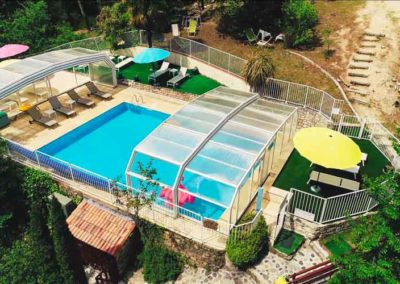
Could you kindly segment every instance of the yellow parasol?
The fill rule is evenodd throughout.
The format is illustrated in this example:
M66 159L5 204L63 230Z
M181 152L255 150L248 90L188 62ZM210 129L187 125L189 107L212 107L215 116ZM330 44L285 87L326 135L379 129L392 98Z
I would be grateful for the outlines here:
M294 146L301 155L313 163L327 168L336 169L341 169L341 170L355 167L361 160L362 153L358 145L350 138L336 131L327 128L317 127L312 127L310 128L305 128L296 133L294 137Z

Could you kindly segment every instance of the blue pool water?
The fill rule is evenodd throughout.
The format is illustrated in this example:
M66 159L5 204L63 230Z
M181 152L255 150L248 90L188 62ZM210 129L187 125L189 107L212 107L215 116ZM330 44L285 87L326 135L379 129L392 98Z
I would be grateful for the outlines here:
M123 103L93 119L40 149L40 151L85 169L112 179L116 179L125 184L125 170L131 153L135 146L141 142L145 137L166 119L170 116L167 114L132 105L127 103Z
M125 183L125 170L133 149L148 135L170 115L125 103L123 103L106 112L39 149L39 151L100 175ZM229 199L230 194L220 194L221 191L215 182L208 182L204 180L192 184L190 176L185 176L183 183L190 192L199 193L221 203L225 203L223 199ZM217 220L224 213L224 208L196 197L192 204L186 203L183 207L211 219ZM156 168L159 181L165 184L172 185L179 169L175 166L155 159L152 166ZM149 158L138 153L132 171L136 171L137 165L140 160L144 165ZM137 185L134 179L132 186ZM198 189L203 187L202 192ZM161 191L159 187L157 194Z

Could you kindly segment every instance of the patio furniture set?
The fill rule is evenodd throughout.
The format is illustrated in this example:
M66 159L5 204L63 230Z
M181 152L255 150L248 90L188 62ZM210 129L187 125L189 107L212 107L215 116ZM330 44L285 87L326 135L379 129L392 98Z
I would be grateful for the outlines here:
M175 87L184 79L190 75L187 72L187 68L185 67L180 67L180 69L179 70L175 68L169 68L170 63L165 61L164 61L159 69L149 75L149 82L152 81L155 83L159 77L168 72L170 76L174 76L172 78L167 81L167 86Z
M37 104L31 107L28 106L23 110L30 115L32 119L30 123L36 122L46 127L51 127L59 123L53 119L56 115L57 112L67 117L70 117L76 115L76 111L72 108L77 104L81 105L85 107L92 107L96 104L93 100L87 99L80 96L74 89L81 86L78 86L73 89L69 90L64 93L54 96L47 98L52 108L41 112ZM98 89L96 85L92 82L88 82L84 84L88 89L90 93L89 96L92 95L96 96L102 99L109 99L112 95L104 92ZM66 101L69 107L67 107L61 103L57 96L67 94L70 98L70 100Z
M273 43L272 42L273 38L272 34L264 30L260 29L259 30L257 34L255 34L252 28L248 29L244 31L248 43L251 44L255 43L259 46L264 47L274 47ZM285 39L285 35L281 33L275 37L274 42L275 43L279 41L284 41Z

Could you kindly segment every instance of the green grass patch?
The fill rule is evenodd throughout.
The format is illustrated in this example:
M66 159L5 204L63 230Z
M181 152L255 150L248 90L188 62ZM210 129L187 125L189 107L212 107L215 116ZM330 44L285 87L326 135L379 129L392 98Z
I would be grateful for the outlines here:
M304 240L305 238L301 235L292 231L282 229L274 245L274 248L283 253L287 255L291 255L296 252Z
M340 256L350 252L352 250L352 246L346 240L346 235L342 234L338 234L328 237L327 239L323 240L323 243L327 249L331 252L332 255L336 256Z
M193 70L188 70L189 77L181 81L180 85L175 88L175 90L185 93L189 93L199 95L203 94L221 85L220 83L212 79L197 73ZM132 63L121 69L118 74L118 77L126 79L139 81L141 83L146 84L150 84L148 78L150 74L153 67L152 64L138 64ZM167 81L172 78L172 75L167 72L161 76L157 79L157 83L162 87L167 87ZM170 64L170 68L174 68L179 70L179 66L171 65ZM160 63L156 63L153 68L160 68Z
M327 169L316 165L310 166L310 161L302 157L297 150L294 149L273 185L274 186L288 191L293 188L323 197L330 197L349 192L349 191L323 184L319 184L322 188L321 192L317 193L310 191L310 186L313 184L306 185L312 170L315 170L350 179L354 179L354 176L350 173L338 170ZM361 166L360 172L356 178L362 183L362 177L367 176L371 178L379 176L382 172L384 168L389 162L386 158L369 140L357 139L353 139L360 147L361 151L368 154L368 159L365 166Z

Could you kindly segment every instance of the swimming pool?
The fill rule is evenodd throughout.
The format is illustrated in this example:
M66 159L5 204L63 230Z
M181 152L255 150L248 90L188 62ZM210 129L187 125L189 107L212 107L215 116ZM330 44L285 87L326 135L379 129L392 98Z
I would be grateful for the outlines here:
M127 103L121 103L121 104L104 113L39 149L39 151L74 165L105 177L126 184L125 172L132 150L156 128L165 120L170 116L167 114ZM224 212L225 208L214 204L196 197L193 203L187 203L182 206L189 210L211 219L218 220ZM156 177L163 184L172 185L177 171L177 167L152 159L153 162L152 167L156 169L157 173ZM204 188L210 196L219 191L216 183L208 184L201 182L198 187ZM140 155L135 158L135 165L140 161L145 165L150 158ZM159 196L162 187L156 189L156 195ZM218 200L230 197L224 193ZM138 182L132 181L132 186L137 188ZM138 172L134 165L133 171ZM187 181L192 180L187 176Z
M122 103L104 113L39 149L39 151L111 179L125 183L125 171L132 149L139 143L152 131L166 119L170 116L167 114L127 103Z

